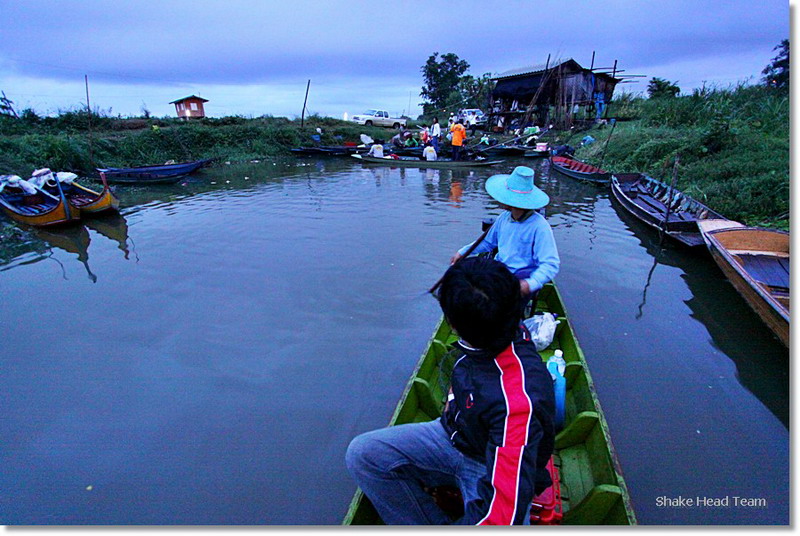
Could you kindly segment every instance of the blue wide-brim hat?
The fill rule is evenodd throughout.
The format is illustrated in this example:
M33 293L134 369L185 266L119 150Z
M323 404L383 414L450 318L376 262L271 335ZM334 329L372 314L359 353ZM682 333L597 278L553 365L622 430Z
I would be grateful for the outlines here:
M534 172L530 167L518 166L509 174L494 175L487 180L485 187L490 196L501 203L513 207L525 209L539 209L549 204L549 196L539 188L534 185Z

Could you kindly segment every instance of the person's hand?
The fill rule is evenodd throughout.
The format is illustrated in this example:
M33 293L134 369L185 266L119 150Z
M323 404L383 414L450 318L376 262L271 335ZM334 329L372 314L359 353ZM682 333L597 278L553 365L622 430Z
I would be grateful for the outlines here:
M520 280L520 286L521 294L524 296L528 296L531 292L529 284L526 280Z
M452 265L456 263L462 256L459 252L457 252L451 257L450 264Z

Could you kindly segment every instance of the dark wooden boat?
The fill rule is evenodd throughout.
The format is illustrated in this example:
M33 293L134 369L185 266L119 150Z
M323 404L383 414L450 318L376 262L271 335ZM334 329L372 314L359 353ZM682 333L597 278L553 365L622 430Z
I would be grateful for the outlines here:
M622 207L638 219L655 229L662 230L671 238L689 247L704 246L704 241L697 222L705 219L728 220L703 204L677 190L672 191L671 187L662 182L643 174L633 173L631 174L614 174L611 183L613 197Z
M460 160L456 161L448 160L443 160L427 161L412 157L388 158L377 158L364 155L356 154L351 156L365 163L373 164L386 165L396 167L407 167L430 168L448 169L455 168L480 167L495 165L502 162L497 160L493 161L487 160Z
M211 163L214 159L206 159L191 162L176 164L170 164L125 168L97 168L98 172L105 173L108 182L119 183L162 184L173 183L207 165Z
M82 216L99 214L107 212L117 211L119 207L119 199L115 197L109 188L104 173L100 173L104 184L103 190L98 192L83 186L76 182L68 183L63 182L59 185L70 205L80 210ZM52 179L44 184L43 189L54 196L58 196L58 186L54 183Z
M300 156L347 156L359 152L359 148L356 146L303 146L305 147L294 148L290 150L293 154Z
M476 152L491 156L524 156L527 151L530 150L530 147L521 145L511 145L500 144L493 146L481 147L480 149L476 148Z
M548 143L537 143L535 147L526 151L523 155L527 158L546 158L550 156L551 152Z
M551 156L550 161L553 168L560 173L569 177L588 182L603 184L609 183L611 179L611 174L598 167L589 164L576 159L559 156Z
M70 205L63 195L56 196L37 188L35 193L30 194L18 186L6 184L0 193L0 207L8 216L16 221L30 225L41 227L74 223L80 220L81 210Z
M598 399L585 357L575 336L561 297L556 287L551 282L539 292L536 310L556 313L560 321L553 343L540 353L545 361L551 357L556 349L561 349L567 362L565 373L567 383L565 427L556 435L554 459L558 471L563 507L563 524L596 525L633 525L637 523L631 501L609 433L608 426ZM448 350L457 337L447 322L443 318L437 326L430 341L415 368L390 421L390 426L414 422L425 422L440 417L449 387L449 370L455 356ZM374 525L382 524L382 520L362 491L358 488L342 524Z
M715 261L734 287L788 349L790 340L790 256L789 252L790 238L789 232L744 226L736 222L713 220L699 222L703 237Z

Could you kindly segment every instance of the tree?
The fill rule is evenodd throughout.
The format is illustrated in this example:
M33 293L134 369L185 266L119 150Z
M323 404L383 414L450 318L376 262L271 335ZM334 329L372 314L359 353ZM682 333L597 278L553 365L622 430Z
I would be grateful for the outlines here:
M766 85L778 88L784 88L788 89L789 85L789 65L789 39L785 39L779 44L772 49L779 51L770 64L761 71L764 76L764 81Z
M680 89L676 84L664 79L653 77L648 84L647 92L650 98L676 97L680 93Z
M453 53L447 53L440 56L437 51L428 58L426 63L421 69L423 76L424 84L420 93L424 100L423 109L425 115L452 106L457 106L459 102L452 102L453 92L460 94L458 90L462 75L470 68L469 64Z
M466 75L461 78L458 88L461 99L463 103L462 108L479 108L484 109L488 103L489 97L494 86L490 73L484 73L481 77L477 78L470 75Z

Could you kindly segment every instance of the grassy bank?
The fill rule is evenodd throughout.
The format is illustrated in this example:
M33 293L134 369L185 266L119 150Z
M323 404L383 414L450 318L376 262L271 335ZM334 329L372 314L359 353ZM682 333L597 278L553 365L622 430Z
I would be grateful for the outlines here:
M88 175L96 167L110 167L149 165L169 160L182 161L215 157L233 161L243 161L291 154L290 148L313 144L311 136L317 134L316 129L322 128L321 144L339 145L346 141L361 143L359 135L365 133L375 139L387 140L396 133L392 129L359 126L349 122L316 116L307 117L302 128L299 120L276 117L245 118L241 117L209 118L188 122L167 118L110 118L84 112L67 112L55 117L39 118L25 113L21 119L0 117L0 173L12 173L27 177L34 169L45 167ZM90 148L89 120L93 123Z
M676 187L729 218L751 225L758 225L788 230L790 189L789 164L789 97L787 92L761 86L752 86L720 90L695 91L693 95L674 98L646 99L626 97L613 103L609 114L631 117L632 121L618 121L603 157L603 151L611 126L571 135L566 141L575 147L586 134L591 134L597 141L578 150L576 156L615 172L643 172L670 184L675 154L681 154Z

